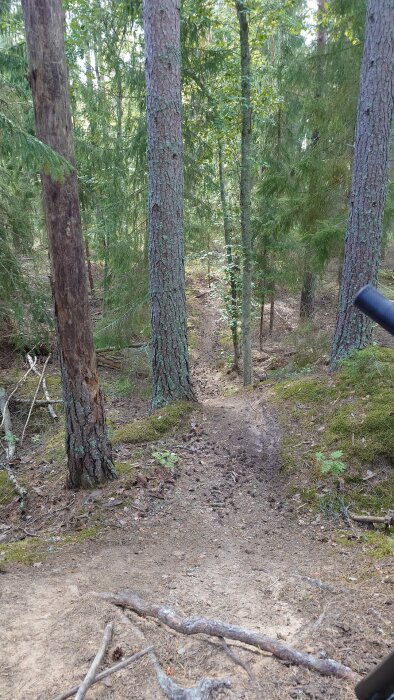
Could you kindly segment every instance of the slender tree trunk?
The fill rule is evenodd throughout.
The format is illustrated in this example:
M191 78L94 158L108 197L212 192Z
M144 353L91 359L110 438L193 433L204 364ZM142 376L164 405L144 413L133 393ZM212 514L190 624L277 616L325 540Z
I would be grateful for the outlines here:
M156 408L178 399L196 400L190 378L187 337L184 261L183 210L183 157L181 99L180 12L180 0L144 0L143 9L146 62L145 66L147 93L148 166L149 182L148 208L149 230L149 260L153 361L153 389L152 408Z
M306 247L304 258L304 273L300 304L300 319L306 320L312 317L315 308L316 288L317 284L316 275L311 266L311 258L310 251ZM327 41L327 34L324 21L324 16L327 9L327 0L318 0L318 21L316 47L317 51L316 55L317 59L316 82L316 91L315 100L321 99L323 72L321 62L322 54ZM315 129L312 135L312 148L317 145L320 137L319 129ZM316 183L312 182L312 187L315 187Z
M232 249L232 236L230 220L228 210L223 163L223 149L220 141L218 147L219 173L220 191L223 220L224 234L226 254L226 262L227 266L230 297L230 323L234 354L233 370L239 371L240 350L238 332L238 311L237 288L237 279Z
M260 315L259 334L259 347L261 351L263 348L263 331L264 317L265 297L265 293L263 293L261 297Z
M89 285L90 287L90 291L93 297L95 291L94 286L94 281L92 271L92 269L90 251L89 243L88 238L89 237L85 236L85 251L87 268Z
M380 258L383 227L383 219L388 173L391 126L394 102L394 0L369 0L367 11L363 59L361 69L361 80L357 114L351 196L345 243L345 252L336 325L332 348L331 363L332 368L352 350L366 347L372 340L372 322L352 305L355 295L364 284L376 284Z
M301 292L300 315L300 319L305 320L310 319L313 315L315 304L316 276L307 265L307 267L304 274L302 292Z
M239 24L239 30L241 53L241 78L242 112L241 161L240 200L243 261L242 290L242 337L243 359L243 380L244 386L250 385L252 381L251 325L251 292L252 268L251 211L251 103L251 62L249 40L248 8L243 0L235 0Z
M273 331L274 324L275 310L275 286L273 283L270 296L270 313L269 330L269 334L272 335Z
M69 474L68 484L72 487L88 486L116 476L113 466L111 449L106 430L103 399L99 386L91 326L76 172L72 171L62 182L56 182L49 176L42 173L43 202L48 232L54 306L57 329L66 419L66 444ZM61 0L22 0L26 33L29 68L29 79L33 95L37 137L74 165L74 154L67 71L64 47L64 18Z

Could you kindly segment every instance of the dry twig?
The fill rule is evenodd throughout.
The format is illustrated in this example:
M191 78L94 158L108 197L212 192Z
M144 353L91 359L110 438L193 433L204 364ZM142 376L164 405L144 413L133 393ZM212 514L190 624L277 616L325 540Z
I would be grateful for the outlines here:
M53 408L51 399L48 391L45 378L42 378L42 386L44 395L47 402L47 409L52 418L56 420L58 417L54 409ZM40 376L39 370L35 367L36 361L36 357L34 361L29 353L27 353L27 357L29 365L34 373L38 376Z
M132 593L110 594L102 594L102 597L118 606L131 609L141 616L154 618L178 632L187 635L202 634L239 641L269 652L286 663L299 665L321 673L322 675L333 676L353 681L359 680L359 676L348 667L332 659L319 659L309 654L301 652L283 644L277 639L217 620L202 617L182 618L167 606L162 606L148 603L137 595Z
M22 446L25 434L31 415L35 402L43 380L47 364L50 358L49 354L44 364L43 370L41 374L40 373L40 378L34 395L26 421L23 429L22 434L20 441L20 445Z
M153 648L153 646L150 646L112 666L107 669L103 671L95 677L91 685L96 683L121 670L144 656L150 652ZM52 700L66 700L74 695L78 692L79 686L76 686L57 696Z
M102 643L83 681L80 686L76 695L75 700L83 700L89 687L93 684L98 668L102 661L106 653L112 637L113 627L113 623L108 623L105 629Z
M13 390L9 395L7 400L5 404L5 408L7 407L9 402L12 397L16 392L19 387L22 384L26 381L27 377L33 369L34 368L30 367L20 380L17 383ZM3 426L4 422L4 416L0 425L0 429ZM35 362L36 364L36 359Z

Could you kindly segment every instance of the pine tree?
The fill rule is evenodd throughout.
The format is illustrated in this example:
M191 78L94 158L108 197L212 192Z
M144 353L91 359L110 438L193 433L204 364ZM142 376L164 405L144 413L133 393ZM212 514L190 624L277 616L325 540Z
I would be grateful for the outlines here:
M196 400L190 378L187 337L184 262L183 205L183 158L181 96L180 13L179 0L144 0L143 9L146 65L149 192L148 199L150 292L153 358L153 390L152 407L156 408L177 400Z
M103 397L99 386L90 317L76 172L75 168L60 181L45 173L41 174L45 219L48 232L54 306L57 329L66 420L66 447L69 474L68 483L70 487L77 488L115 478L111 449L106 430ZM61 0L22 0L28 53L29 80L33 96L37 137L70 163L75 166L67 70L64 43L64 17Z
M252 127L251 94L251 62L249 40L249 32L248 9L246 3L242 0L236 0L236 7L239 23L239 31L241 54L241 75L242 117L241 152L240 203L243 262L242 275L242 338L243 360L243 380L244 386L250 385L252 381L251 326L252 263L251 214L251 131Z
M367 283L376 284L381 248L384 209L387 185L391 127L394 103L394 0L369 0L366 21L364 49L362 64L354 149L353 175L343 268L339 298L338 312L331 356L332 369L352 350L366 347L372 340L372 322L353 307L353 300L358 290Z

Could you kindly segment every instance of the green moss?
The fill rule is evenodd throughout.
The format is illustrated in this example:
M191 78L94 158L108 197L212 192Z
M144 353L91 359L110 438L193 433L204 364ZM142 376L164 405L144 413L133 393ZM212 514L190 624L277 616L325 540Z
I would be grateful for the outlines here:
M394 475L391 468L394 462L394 350L383 347L370 347L354 354L342 363L340 370L334 375L323 375L279 382L274 388L283 425L283 435L281 452L283 468L293 477L297 474L297 488L305 502L331 513L340 512L343 507L348 507L354 511L381 514L394 506ZM342 476L345 487L338 500L337 480L334 476L322 475L314 455L319 451L327 454L336 449L342 450L346 470ZM376 472L376 478L363 480L367 468ZM326 489L315 498L312 491L320 489L323 483ZM331 494L327 491L331 484Z
M40 538L26 538L26 539L15 542L8 543L0 547L0 564L15 563L20 563L28 565L42 560L45 553L45 542Z
M141 443L155 441L165 434L182 427L185 423L188 416L197 406L191 402L179 401L171 404L161 409L154 412L151 416L125 424L113 432L112 440L113 444L124 443Z
M65 445L65 431L61 430L54 435L46 441L43 452L43 458L47 461L59 466L64 466L66 458Z
M278 397L285 400L293 399L302 403L317 404L332 399L335 395L335 387L329 386L322 380L311 378L304 378L293 381L283 381L278 383L275 388L275 392Z
M30 565L43 560L49 555L59 550L64 545L82 543L96 536L100 530L100 526L92 526L87 528L70 533L58 539L50 537L40 537L28 538L15 542L8 543L0 547L0 565L12 563L18 563Z
M15 497L15 492L9 479L7 474L4 470L0 470L0 506L4 506L12 501Z
M391 532L387 534L381 531L372 531L365 534L363 538L367 544L370 551L374 556L380 559L385 557L394 555L394 536Z

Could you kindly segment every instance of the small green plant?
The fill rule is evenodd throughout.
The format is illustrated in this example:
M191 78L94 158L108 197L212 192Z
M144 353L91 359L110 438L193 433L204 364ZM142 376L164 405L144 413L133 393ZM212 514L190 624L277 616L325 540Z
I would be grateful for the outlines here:
M332 452L327 456L322 452L316 452L315 457L320 466L321 472L323 474L327 474L338 475L344 472L346 468L346 464L340 459L343 457L343 451L337 450Z
M174 470L176 465L178 461L178 456L174 453L170 451L166 450L161 452L152 452L152 457L160 464L165 467L169 468L170 470Z

